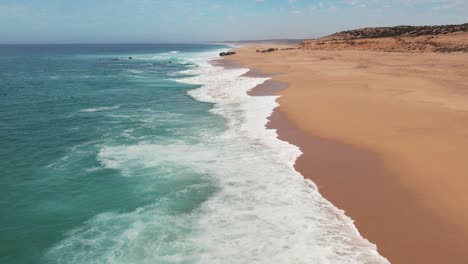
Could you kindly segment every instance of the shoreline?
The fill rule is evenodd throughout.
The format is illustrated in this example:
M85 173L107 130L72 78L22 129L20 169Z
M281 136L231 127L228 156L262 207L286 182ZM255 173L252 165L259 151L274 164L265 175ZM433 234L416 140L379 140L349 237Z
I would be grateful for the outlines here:
M460 227L440 217L424 204L420 196L410 188L399 181L398 172L388 166L387 162L379 154L366 148L338 140L325 138L314 133L300 128L295 123L284 110L284 102L279 98L280 106L274 110L269 119L268 128L277 130L278 138L300 147L303 153L296 161L295 166L296 170L307 179L311 179L317 186L321 194L355 221L355 225L363 237L376 244L378 251L392 263L465 263L468 257L464 244L468 237ZM270 95L283 95L289 84L282 78L277 78L273 76L270 83L253 89L248 94L253 96ZM235 57L223 59L229 67L244 65L248 68L255 69L252 74L261 73L263 77L270 72L279 72L268 68L257 67ZM329 59L324 56L323 60Z
M333 263L389 263L377 251L375 245L362 237L349 217L323 197L312 182L303 178L294 168L295 161L301 153L297 147L278 138L276 131L265 128L273 109L277 107L276 96L249 96L248 92L263 83L269 78L244 77L254 73L244 67L230 69L209 66L203 62L200 66L190 72L191 76L181 79L182 82L202 85L187 94L197 101L213 103L212 113L225 117L228 131L223 132L222 137L213 137L208 145L215 147L217 156L226 154L226 171L221 171L219 194L206 202L206 207L213 203L221 206L222 218L217 212L209 217L223 221L212 222L222 224L218 228L232 227L225 230L236 236L232 238L223 236L223 232L202 232L221 236L215 248L225 248L218 245L236 245L231 252L242 259L264 262L281 262L286 260L308 262L327 261ZM213 65L212 58L206 58L209 64Z

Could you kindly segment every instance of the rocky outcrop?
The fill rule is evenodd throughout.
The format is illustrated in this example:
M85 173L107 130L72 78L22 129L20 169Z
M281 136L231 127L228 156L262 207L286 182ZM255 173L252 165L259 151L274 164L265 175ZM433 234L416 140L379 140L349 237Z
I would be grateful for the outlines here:
M262 53L266 53L278 51L282 50L281 51L289 50L293 50L296 48L284 48L280 49L276 48L268 48L270 49L262 50L256 50L257 54L258 52Z
M266 53L277 51L280 49L277 48L269 48L265 50L257 50L257 52Z
M299 47L302 49L347 49L370 50L404 52L422 52L426 51L439 52L468 52L468 23L460 25L426 26L404 26L388 27L366 28L341 32L321 38L302 42Z
M236 54L236 52L230 51L228 52L221 52L219 55L223 57L224 56L228 56Z

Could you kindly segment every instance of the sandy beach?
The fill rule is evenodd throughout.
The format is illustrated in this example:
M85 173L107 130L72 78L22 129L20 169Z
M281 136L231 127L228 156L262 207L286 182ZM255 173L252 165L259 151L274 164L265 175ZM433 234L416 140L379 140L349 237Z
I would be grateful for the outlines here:
M271 92L280 94L280 107L276 109L268 126L278 130L280 138L299 146L304 153L296 162L296 169L315 182L323 195L352 218L362 235L377 245L379 252L393 263L468 263L468 193L466 189L468 182L468 101L468 53L393 53L373 51L331 51L289 50L266 53L255 52L273 46L263 44L243 47L236 50L237 54L229 57L226 61L229 65L241 64L256 71L252 73L273 74L272 81L252 91L252 95L260 95ZM275 48L285 48L276 44Z

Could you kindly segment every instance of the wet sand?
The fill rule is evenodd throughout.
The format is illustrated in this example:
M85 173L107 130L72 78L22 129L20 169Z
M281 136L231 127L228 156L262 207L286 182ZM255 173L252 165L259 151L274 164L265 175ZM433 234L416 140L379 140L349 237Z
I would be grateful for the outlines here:
M231 57L226 61L241 63L263 73L276 73L272 80L253 90L250 95L281 94L280 106L273 114L267 127L278 129L280 138L299 146L304 153L296 162L296 169L315 182L323 195L352 218L362 235L377 245L380 253L394 263L468 263L468 231L467 204L468 170L463 158L468 156L467 132L468 120L467 88L468 82L463 67L466 56L414 54L409 60L404 54L369 54L357 52L336 52L282 51L275 54L259 54L254 52L259 46L238 49L239 54Z

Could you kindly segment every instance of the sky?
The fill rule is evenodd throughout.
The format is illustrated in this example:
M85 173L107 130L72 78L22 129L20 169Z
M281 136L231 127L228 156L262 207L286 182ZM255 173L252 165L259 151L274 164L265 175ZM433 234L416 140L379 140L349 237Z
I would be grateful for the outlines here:
M468 23L468 0L337 0L333 1L317 0L0 0L0 43L178 43L235 40L284 39L304 39L317 37L344 30L374 26L455 24Z

